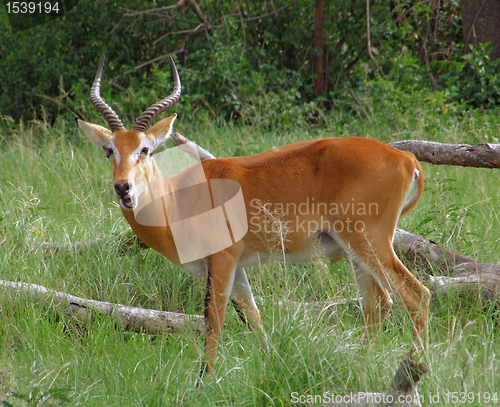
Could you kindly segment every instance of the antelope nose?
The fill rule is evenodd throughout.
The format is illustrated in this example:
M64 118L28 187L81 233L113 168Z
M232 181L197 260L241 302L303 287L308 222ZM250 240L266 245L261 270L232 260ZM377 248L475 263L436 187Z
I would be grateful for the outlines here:
M116 195L120 198L124 198L127 196L128 196L130 189L130 185L128 182L124 184L116 183L114 184L114 188Z

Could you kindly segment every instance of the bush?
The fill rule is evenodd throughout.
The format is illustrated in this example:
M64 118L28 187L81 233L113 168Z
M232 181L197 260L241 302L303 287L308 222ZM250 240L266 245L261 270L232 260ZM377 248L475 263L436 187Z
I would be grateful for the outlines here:
M482 107L486 108L492 105L500 105L500 64L499 60L491 61L490 58L491 49L487 44L479 44L478 48L474 48L471 44L471 52L463 56L460 62L454 64L448 73L441 77L441 83L449 89L450 99L459 103L467 107L477 108Z
M183 86L182 103L175 108L186 117L209 117L267 126L314 125L323 121L325 111L345 105L352 111L349 89L365 90L370 82L378 79L381 73L366 53L366 5L365 0L326 2L323 21L325 91L319 96L314 94L312 61L318 52L314 45L314 7L306 0L300 0L289 8L287 0L271 5L267 2L196 1L211 26L192 35L172 34L192 30L199 18L187 5L162 13L127 16L128 9L137 9L137 2L130 0L121 1L119 6L114 2L81 0L75 8L51 23L14 34L9 32L6 14L0 14L0 29L7 34L0 38L0 76L0 113L16 121L41 119L53 124L57 117L93 119L97 114L88 101L88 94L101 54L107 56L102 93L126 124L132 122L142 111L165 95L171 88L171 75L166 56L175 52ZM370 7L370 21L373 53L391 82L385 91L426 91L429 87L428 73L419 55L429 21L439 17L440 29L428 45L429 55L439 55L432 65L437 76L450 69L460 47L459 8L455 2L446 2L436 9L426 3L409 6L407 0L397 0L390 2L373 2ZM165 0L140 4L144 10L172 5ZM153 59L157 62L134 69ZM240 20L256 16L268 16L258 19ZM487 75L487 82L495 79Z

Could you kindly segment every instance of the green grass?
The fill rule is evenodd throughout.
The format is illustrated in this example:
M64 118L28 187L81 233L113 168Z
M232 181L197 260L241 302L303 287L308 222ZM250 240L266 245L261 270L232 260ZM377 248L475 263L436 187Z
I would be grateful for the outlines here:
M252 334L241 324L235 312L229 308L213 380L196 389L203 349L204 337L189 331L154 336L126 333L110 319L96 316L95 321L86 325L51 308L50 301L34 303L23 296L4 292L0 300L0 399L19 407L28 403L7 393L12 391L30 398L58 389L76 406L257 405L292 405L292 395L343 394L387 389L400 360L412 346L411 324L400 304L396 302L378 337L366 348L359 341L363 325L359 309L352 305L338 306L334 313L319 316L285 301L281 307L276 303L286 300L297 302L346 299L357 296L354 280L346 261L332 265L319 260L306 265L272 264L248 270L269 339L269 353L262 353ZM121 233L128 228L111 193L111 169L102 151L87 142L72 123L60 123L53 129L37 123L1 134L0 157L0 279L38 284L83 297L155 309L202 314L205 282L192 279L156 253L133 248L120 257L114 243L80 252L44 253L39 247L42 241L66 242L87 241ZM427 112L424 105L409 117L405 112L373 113L372 120L327 116L327 124L320 128L299 127L293 130L272 130L206 122L195 126L178 121L176 129L218 156L253 153L300 140L332 136L365 135L388 142L408 138L449 142L473 143L488 141L498 132L498 121L475 114L463 117ZM429 363L430 369L418 387L427 403L429 394L439 395L439 405L456 405L446 393L459 392L476 393L473 405L479 405L477 393L500 393L499 362L500 347L497 304L479 304L473 297L465 301L450 295L431 304ZM500 263L499 184L497 171L423 165L426 182L424 196L415 210L399 222L401 228L424 235L445 246L486 262ZM58 392L44 405L57 402Z

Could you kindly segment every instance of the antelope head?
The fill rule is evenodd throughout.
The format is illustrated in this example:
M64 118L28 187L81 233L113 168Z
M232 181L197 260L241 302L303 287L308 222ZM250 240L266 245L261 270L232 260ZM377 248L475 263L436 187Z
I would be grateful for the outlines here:
M169 96L145 110L136 121L131 130L126 129L118 116L102 98L100 94L100 88L104 62L104 55L100 63L91 91L90 100L109 125L110 130L104 127L79 120L79 125L93 143L104 150L108 159L112 162L113 172L114 191L120 202L121 207L125 210L133 210L137 204L136 195L134 191L134 184L139 176L145 178L144 181L148 181L148 174L155 174L155 161L151 158L158 146L169 138L176 118L176 113L162 120L150 129L149 128L153 120L160 114L179 101L181 93L181 86L179 76L174 61L170 58L174 81L174 89Z

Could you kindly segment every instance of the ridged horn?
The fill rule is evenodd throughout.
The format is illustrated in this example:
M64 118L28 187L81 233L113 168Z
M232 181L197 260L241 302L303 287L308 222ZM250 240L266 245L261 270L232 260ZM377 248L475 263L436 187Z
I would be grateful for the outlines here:
M124 130L125 128L117 114L111 108L102 98L100 94L100 88L105 56L103 55L91 89L90 98L91 103L93 104L109 125L112 132L120 130Z
M181 85L179 75L174 62L170 55L170 59L174 81L174 89L170 95L159 102L153 105L146 110L141 115L136 121L132 128L142 132L146 132L153 120L160 114L166 110L179 101L181 93Z

